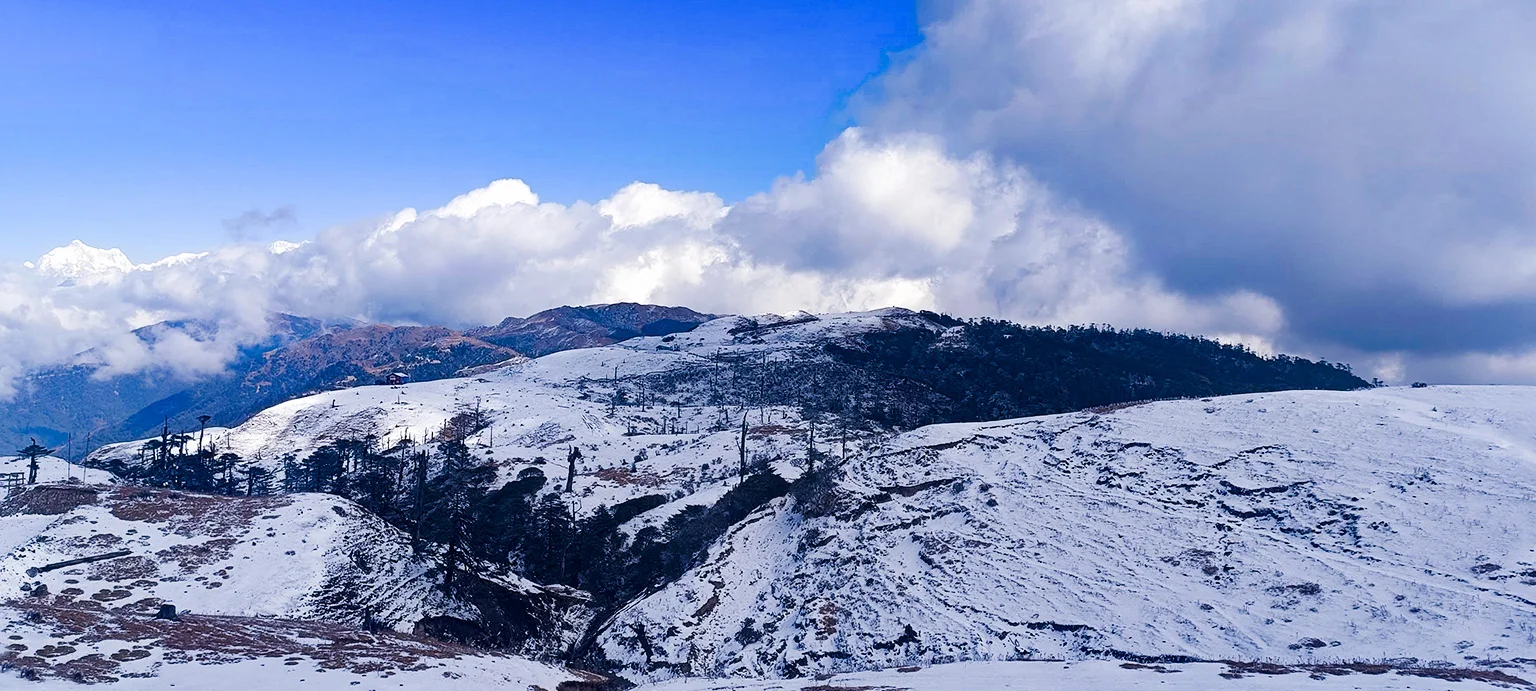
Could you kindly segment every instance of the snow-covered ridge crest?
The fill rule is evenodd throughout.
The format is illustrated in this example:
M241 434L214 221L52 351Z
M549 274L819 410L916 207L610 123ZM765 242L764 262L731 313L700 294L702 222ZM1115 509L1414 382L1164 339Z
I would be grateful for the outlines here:
M615 376L628 387L639 377L708 367L712 358L735 357L785 358L869 333L904 328L940 328L917 313L898 307L867 312L814 315L724 317L706 322L690 332L636 338L611 346L570 350L516 363L476 376L394 386L366 386L306 396L274 406L235 428L212 427L207 433L221 448L249 459L262 459L275 469L286 453L300 458L332 440L373 435L389 444L407 435L419 440L477 401L491 421L491 429L475 439L497 461L550 455L549 441L603 446L602 462L627 462L641 447L690 435L664 435L668 440L627 437L631 422L648 431L666 411L652 410L639 415L643 420L610 419L607 390ZM684 453L688 465L733 455L731 435L725 432L717 438L696 439L690 447L711 449L703 460ZM684 406L673 412L674 425L697 433L715 412L712 406ZM92 455L93 462L134 462L144 440L106 446ZM562 469L547 468L552 480Z
M1437 387L1346 392L1289 392L1146 404L1104 414L1078 413L1012 421L930 426L899 436L887 448L851 459L824 489L777 502L733 528L700 567L621 613L599 639L606 657L654 678L683 674L773 677L960 660L1063 659L1126 656L1296 660L1405 658L1461 664L1536 656L1536 478L1536 389L1525 387Z

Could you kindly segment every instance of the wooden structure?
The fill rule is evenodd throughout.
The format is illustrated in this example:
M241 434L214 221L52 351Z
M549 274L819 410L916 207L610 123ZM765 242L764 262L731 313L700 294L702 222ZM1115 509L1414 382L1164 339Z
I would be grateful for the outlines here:
M27 577L35 577L39 574L63 568L127 556L131 554L128 549L99 555L52 563L39 567L27 568Z

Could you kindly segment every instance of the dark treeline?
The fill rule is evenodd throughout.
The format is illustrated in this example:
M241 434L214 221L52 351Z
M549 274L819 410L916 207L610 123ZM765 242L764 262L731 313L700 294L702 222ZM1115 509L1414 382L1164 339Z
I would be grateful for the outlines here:
M1200 397L1295 389L1350 390L1372 386L1343 365L1288 356L1264 357L1245 348L1203 338L1145 330L1117 330L1106 327L1030 327L992 319L962 320L927 312L917 315L929 328L909 326L828 342L817 349L771 358L758 355L716 354L707 365L622 380L614 397L623 404L638 400L683 400L689 405L712 405L722 409L715 430L728 427L741 411L792 405L812 420L824 415L840 426L869 430L900 431L934 423L982 421L1067 412L1139 400ZM737 337L750 341L750 330Z
M138 448L137 463L125 463L117 460L101 464L102 468L134 484L236 496L261 496L273 494L279 489L271 471L259 464L248 462L237 454L220 451L216 443L204 439L202 433L172 433L167 424L159 437L147 441ZM204 417L199 420L205 424L208 418Z
M757 507L788 492L790 485L759 461L714 506L686 508L658 526L645 527L628 539L619 529L623 523L670 500L665 495L649 495L583 512L562 483L550 483L540 467L524 467L512 481L500 482L497 466L475 455L467 441L490 423L478 410L458 412L426 442L404 439L385 447L374 437L331 442L302 458L292 455L281 458L281 479L275 483L268 470L207 444L197 447L197 435L167 433L141 446L139 465L118 465L110 469L137 484L224 494L257 496L279 492L320 492L346 497L410 535L416 551L434 562L441 585L450 593L478 574L510 571L540 584L558 584L588 591L598 612L607 612L650 588L679 577L703 555L708 545Z
M537 583L563 585L589 592L599 616L613 610L646 591L682 576L728 528L765 503L790 491L788 483L759 462L712 507L688 507L657 526L644 527L628 538L619 528L627 521L666 502L670 497L653 494L583 512L563 483L551 483L540 467L525 467L510 481L499 483L496 465L475 457L465 439L482 429L480 421L456 431L446 428L430 443L415 445L408 442L377 450L367 441L346 441L320 448L303 460L286 460L284 490L326 492L349 498L410 534L418 551L434 559L443 588L453 593L464 575L510 571Z
M877 422L899 428L941 422L970 422L1059 413L1136 400L1213 396L1295 389L1354 390L1372 385L1354 375L1347 366L1287 356L1262 357L1245 348L1196 337L1145 330L1119 330L1095 327L1028 327L1004 321L983 319L966 321L946 320L957 329L944 333L915 329L870 334L861 338L861 347L829 346L827 351L836 360L921 394L908 409L895 411L897 419L875 417Z

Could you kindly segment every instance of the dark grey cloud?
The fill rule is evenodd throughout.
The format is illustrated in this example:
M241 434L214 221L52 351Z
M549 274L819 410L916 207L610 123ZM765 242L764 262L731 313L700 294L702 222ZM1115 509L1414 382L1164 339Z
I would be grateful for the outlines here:
M1439 2L1169 0L1161 2L1057 2L971 0L934 6L924 45L865 94L864 116L876 130L936 133L958 156L980 151L1020 164L1058 193L1082 203L1129 237L1138 263L1178 290L1197 295L1248 289L1278 300L1289 325L1280 345L1346 352L1396 363L1434 360L1441 376L1479 380L1487 373L1452 371L1446 358L1476 361L1536 351L1536 137L1536 5L1520 1Z
M280 206L269 212L258 209L247 210L236 217L225 219L221 222L226 232L233 240L242 242L257 238L266 230L270 228L292 226L297 223L296 210L291 206Z

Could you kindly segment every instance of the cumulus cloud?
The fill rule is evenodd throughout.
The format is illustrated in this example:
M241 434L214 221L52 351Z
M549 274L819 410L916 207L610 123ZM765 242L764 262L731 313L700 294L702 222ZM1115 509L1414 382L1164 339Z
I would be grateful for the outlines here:
M66 276L32 267L0 269L0 397L9 395L16 380L37 368L71 364L97 364L103 377L153 368L188 378L220 371L240 346L260 340L267 335L267 314L261 309L262 292L254 289L244 297L232 290L215 295L201 295L195 283L178 274L191 268L192 262L148 267L103 267L97 272L79 272ZM213 326L205 329L171 328L151 339L133 331L168 320L198 318Z
M1000 164L980 153L962 159L946 155L939 139L921 135L874 137L854 128L829 145L818 161L820 174L813 179L788 178L733 208L720 224L723 232L752 256L790 270L900 285L911 303L963 314L1001 316L1031 323L1076 323L1101 322L1198 332L1230 331L1270 335L1281 329L1283 318L1271 301L1249 292L1198 300L1168 291L1156 278L1136 271L1125 239L1105 222L1057 198L1020 167Z
M677 192L664 189L653 183L634 182L597 205L598 212L610 219L616 229L648 225L667 219L683 219L691 228L702 229L711 226L729 211L719 197L711 193L699 192Z
M1143 0L1068 2L1036 0L966 0L937 6L921 47L866 92L860 113L874 132L928 132L961 158L979 152L1027 168L1055 192L1094 210L1134 246L1139 263L1180 294L1208 296L1249 291L1269 296L1285 309L1288 340L1336 352L1405 353L1409 363L1513 357L1536 337L1536 121L1531 118L1536 88L1536 6L1525 3ZM1519 365L1491 369L1531 379Z
M1109 323L1206 334L1268 353L1279 349L1354 361L1366 373L1392 380L1536 381L1530 346L1536 337L1536 121L1529 117L1536 94L1536 9L1523 3L1221 2L1214 0L1126 0L1088 3L1035 0L961 0L936 6L922 45L861 94L860 125L829 142L810 173L787 176L742 201L636 182L595 203L549 203L519 179L498 180L432 208L331 228L304 242L243 243L137 266L115 252L72 245L29 267L0 270L0 382L89 349L112 372L168 367L190 377L219 368L241 345L262 337L270 312L403 323L482 324L559 305L630 300L684 305L720 313L858 310L894 304L1037 323ZM217 326L146 341L128 330L171 318ZM285 224L280 210L247 213L232 226Z
M189 377L219 369L241 345L263 338L268 313L285 312L314 317L462 326L488 323L562 304L627 301L681 304L720 313L860 310L895 305L1058 323L1109 322L1217 334L1262 346L1284 326L1279 307L1262 295L1240 291L1203 298L1181 295L1135 268L1126 240L1110 225L1058 198L1021 168L978 154L960 158L948 155L941 141L925 135L874 135L851 128L826 147L812 176L783 177L769 190L728 207L713 193L675 191L637 182L596 203L545 203L521 180L500 180L427 211L407 209L377 221L334 227L303 243L232 244L214 251L67 278L28 267L0 273L0 379L40 365L67 361L86 349L112 373L167 366ZM127 334L130 329L166 320L195 320L198 333L172 329L151 339ZM82 256L101 256L98 250L76 248Z

